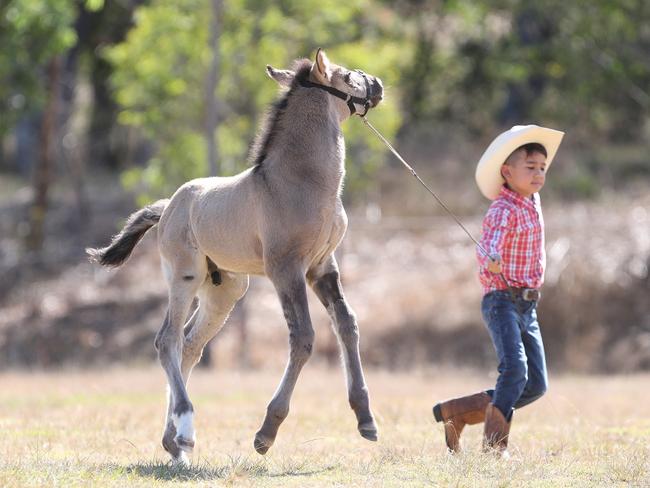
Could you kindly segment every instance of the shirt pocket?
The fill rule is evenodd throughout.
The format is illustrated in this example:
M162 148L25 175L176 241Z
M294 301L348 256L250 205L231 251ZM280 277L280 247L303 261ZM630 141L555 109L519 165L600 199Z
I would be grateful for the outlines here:
M529 236L539 231L541 225L537 222L529 220L521 221L517 226L516 231L517 236L521 235L522 236Z
M538 240L538 237L541 233L541 226L538 221L527 220L520 223L517 227L517 231L515 235L515 245L517 249L529 249L532 244Z

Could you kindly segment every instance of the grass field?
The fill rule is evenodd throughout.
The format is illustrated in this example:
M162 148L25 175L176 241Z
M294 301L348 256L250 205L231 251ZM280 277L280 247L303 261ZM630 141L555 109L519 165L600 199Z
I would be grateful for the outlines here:
M294 393L291 414L282 426L275 445L264 458L255 453L251 443L282 371L241 373L226 371L197 371L191 380L190 392L196 411L197 445L189 468L169 466L160 442L165 405L163 373L159 368L107 369L103 371L40 373L13 372L0 374L0 486L284 486L367 486L371 487L446 486L650 486L650 375L606 377L552 377L549 393L535 404L515 413L511 435L511 461L505 462L479 452L481 428L469 427L463 438L466 449L460 456L446 455L441 427L430 414L433 401L477 390L495 381L486 373L431 370L408 374L373 371L366 372L374 410L380 426L380 440L373 444L357 435L354 416L347 405L342 373L309 363Z

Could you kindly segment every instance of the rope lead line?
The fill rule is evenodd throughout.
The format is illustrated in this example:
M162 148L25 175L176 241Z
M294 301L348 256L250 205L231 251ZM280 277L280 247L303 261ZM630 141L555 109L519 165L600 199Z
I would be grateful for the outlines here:
M436 194L429 187L417 174L413 168L409 165L393 147L370 123L364 116L362 119L367 126L382 140L391 151L436 200L442 207L456 222L464 231L469 237L487 257L491 259L490 255L480 243L476 240L459 219Z
M385 138L369 122L366 117L361 117L363 121L380 139L400 161L424 187L436 200L441 206L455 221L484 254L489 259L493 261L493 259L487 251L473 236L460 220L425 182L419 177L415 171L401 156ZM502 272L499 274L508 287L510 287Z

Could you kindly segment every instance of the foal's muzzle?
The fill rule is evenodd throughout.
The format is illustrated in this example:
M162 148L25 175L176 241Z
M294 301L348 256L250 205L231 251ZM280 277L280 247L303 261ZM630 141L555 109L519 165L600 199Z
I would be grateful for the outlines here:
M370 90L369 97L371 104L373 108L377 106L383 99L383 86L381 80L378 78L374 77Z

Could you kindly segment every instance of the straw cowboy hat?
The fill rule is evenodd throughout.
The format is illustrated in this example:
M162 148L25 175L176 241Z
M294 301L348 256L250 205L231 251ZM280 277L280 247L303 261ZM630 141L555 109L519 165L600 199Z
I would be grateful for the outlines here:
M563 137L564 132L535 125L527 125L523 126L514 126L494 139L482 156L477 166L475 176L479 189L486 198L493 200L498 197L501 187L506 182L501 175L501 167L510 154L523 145L530 143L538 143L545 147L547 153L546 164L547 171L552 162Z

